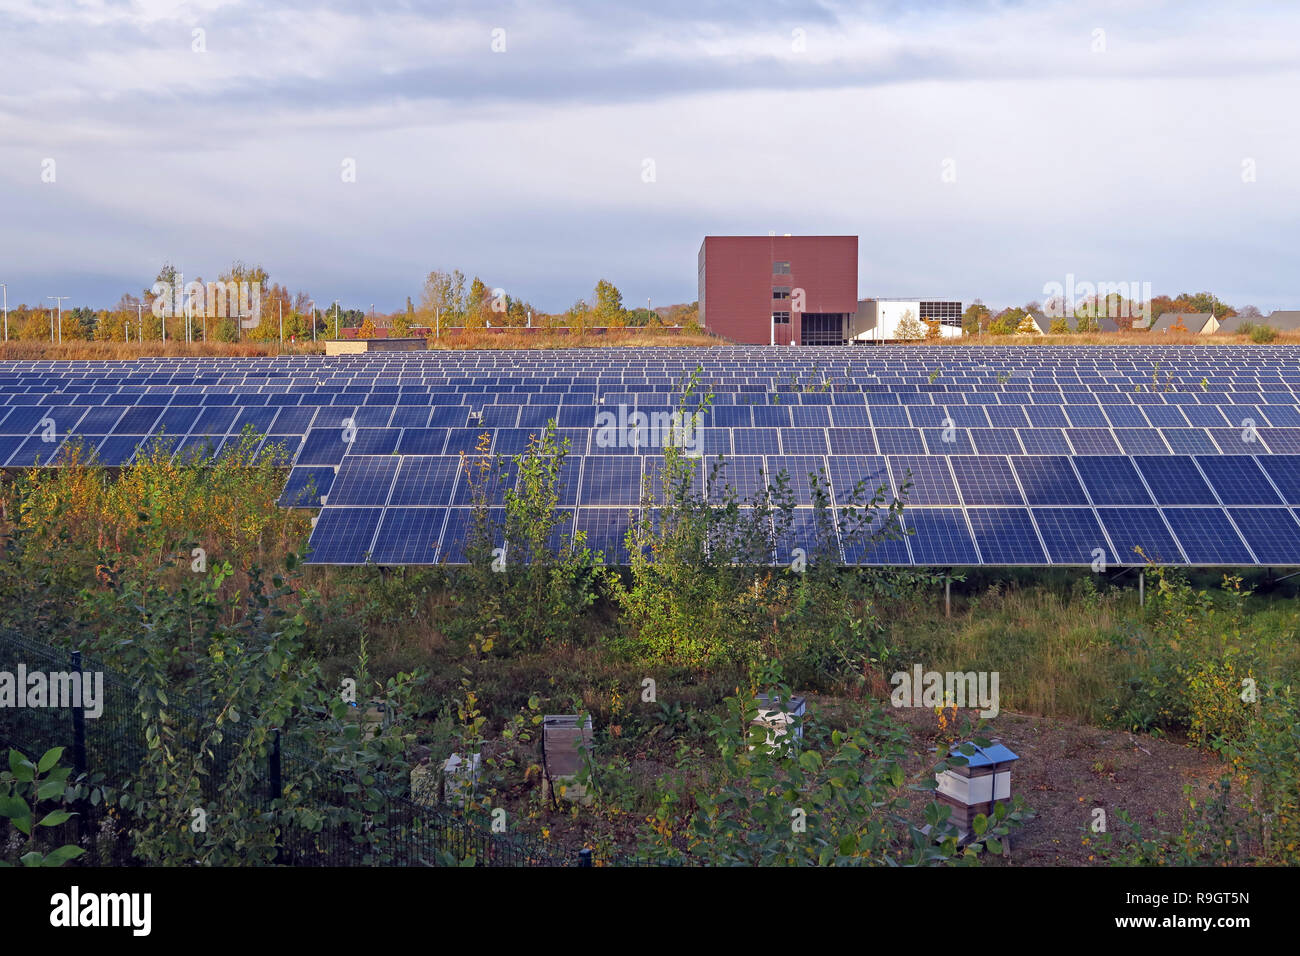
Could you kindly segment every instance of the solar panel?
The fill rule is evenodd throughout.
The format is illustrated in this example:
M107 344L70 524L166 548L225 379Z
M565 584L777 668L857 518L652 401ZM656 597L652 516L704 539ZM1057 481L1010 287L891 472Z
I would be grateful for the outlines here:
M1099 560L1105 565L1120 564L1094 511L1086 507L1057 508L1032 508L1032 515L1053 564L1094 566Z
M984 565L1038 565L1046 563L1045 553L1028 511L1023 508L970 508L967 513Z
M1176 536L1188 561L1194 564L1221 565L1254 564L1254 558L1224 511L1217 508L1165 508L1162 513Z
M930 508L918 508L904 511L903 524L914 533L910 536L909 543L915 563L926 565L972 565L981 563L964 516L960 509Z
M454 352L257 358L143 358L127 363L27 361L0 363L0 464L12 468L63 462L69 434L113 467L165 447L182 459L232 450L246 426L296 455L281 502L310 506L328 483L322 517L341 511L369 520L367 509L424 509L424 518L396 515L382 526L387 561L424 563L456 556L466 510L474 498L459 466L461 452L473 458L481 435L489 434L492 454L520 455L549 420L558 420L569 447L560 506L590 508L595 532L614 535L617 515L639 503L639 478L658 462L654 432L610 446L594 440L595 413L621 407L650 416L675 410L685 378L697 372L712 396L708 425L699 435L710 471L718 458L744 498L763 486L763 472L789 469L796 501L808 507L807 460L827 468L837 502L847 494L851 471L874 471L873 482L898 480L897 467L913 463L921 480L909 506L933 543L891 542L858 559L923 564L930 560L1090 564L1099 549L1108 562L1137 560L1123 549L1145 540L1170 563L1300 563L1294 507L1300 505L1300 348L1138 345L1040 350L944 345L939 352L905 347L768 349L754 348ZM510 465L484 491L498 507L516 476ZM330 518L315 534L341 556L342 534ZM441 540L424 524L449 505ZM378 547L360 528L349 547ZM801 512L789 548L801 539L809 516ZM1150 386L1153 366L1168 374L1157 391ZM402 533L422 542L402 550Z
M1120 565L1142 565L1152 561L1158 564L1182 564L1186 561L1164 522L1159 510L1152 508L1098 508L1098 515L1114 546Z
M1080 456L1073 461L1093 505L1111 505L1152 504L1152 499L1131 459L1115 456Z

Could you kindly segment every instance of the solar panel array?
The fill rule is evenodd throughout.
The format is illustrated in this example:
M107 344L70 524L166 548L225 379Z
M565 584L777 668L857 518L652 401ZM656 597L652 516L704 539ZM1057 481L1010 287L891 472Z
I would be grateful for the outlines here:
M653 427L676 408L683 381L694 373L712 403L695 438L709 470L721 459L723 477L743 498L784 470L799 493L796 540L810 527L809 472L826 474L837 506L859 478L895 494L910 481L904 523L914 534L843 558L851 563L943 566L1141 564L1141 555L1166 565L1300 565L1300 347L1138 345L1115 347L935 347L502 350L256 358L149 358L125 362L0 362L0 465L11 468L53 463L76 440L110 466L125 465L151 442L172 441L174 453L219 452L249 427L286 448L293 464L280 503L321 508L311 539L313 563L462 563L472 500L459 455L475 451L484 433L491 453L519 455L551 419L570 445L560 504L611 564L626 561L623 535L640 505L642 477L655 475L663 452ZM619 426L601 433L601 413Z

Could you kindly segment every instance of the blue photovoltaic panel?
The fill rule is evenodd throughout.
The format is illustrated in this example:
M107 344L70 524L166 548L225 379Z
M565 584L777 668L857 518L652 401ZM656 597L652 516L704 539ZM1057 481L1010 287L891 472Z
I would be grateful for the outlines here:
M1163 515L1180 543L1188 561L1194 564L1211 564L1234 565L1254 563L1253 557L1225 513L1220 508L1166 508Z
M835 507L842 508L855 506L862 507L868 505L876 496L877 492L883 487L885 499L883 503L886 507L895 494L892 485L885 458L881 456L850 456L846 457L832 457L828 459L827 466Z
M1036 455L1072 455L1073 451L1062 430L1051 428L1018 430L1018 436L1027 454Z
M739 456L758 456L777 453L779 449L779 430L774 428L736 428L732 430L734 455Z
M438 559L438 547L447 514L447 508L427 508L423 507L401 508L390 507L384 511L372 555L372 563L383 565L433 564Z
M1300 528L1291 512L1284 508L1229 508L1228 512L1243 538L1261 564L1278 564L1295 565L1300 551Z
M730 469L752 491L777 459L828 455L832 481L840 481L840 460L880 455L951 460L966 494L943 502L978 525L986 564L1006 559L976 512L1015 505L980 504L1008 494L1001 462L1010 455L1015 487L1024 491L1049 559L1086 564L1093 550L1066 542L1065 535L1096 537L1076 481L1053 465L1029 466L1024 461L1071 458L1097 506L1148 505L1148 483L1166 510L1160 521L1188 551L1168 560L1207 564L1238 558L1300 566L1300 554L1290 554L1296 516L1279 505L1299 506L1300 348L1255 349L1230 346L1174 347L1135 343L1115 350L944 346L936 359L910 348L768 350L762 348L440 353L248 359L147 357L121 364L28 361L0 363L0 463L19 468L64 461L67 435L115 467L164 445L182 458L234 449L245 425L296 454L302 467L332 478L340 458L402 454L411 459L472 451L480 433L496 431L491 451L508 456L524 453L526 435L563 411L570 453L565 470L564 508L577 501L584 456L634 458L659 446L601 445L591 440L596 411L627 408L648 417L675 409L684 381L697 372L713 397L710 428L700 434L707 455L745 458ZM408 497L424 509L468 504L472 498L447 461L427 486L413 485ZM1105 518L1166 544L1150 513L1114 512ZM1152 391L1151 369L1158 366L1180 390ZM889 546L891 562L921 561L904 542ZM501 502L509 473L488 488L488 501ZM361 432L345 448L332 436L350 428ZM56 432L52 442L39 441L45 416ZM286 483L290 498L307 472L299 470ZM1223 523L1230 518L1246 540L1235 542ZM811 500L801 484L791 483L798 501ZM956 464L969 455L999 464ZM389 498L401 493L400 469ZM325 511L347 510L326 498ZM398 429L412 433L396 448ZM301 438L312 424L323 433ZM1128 456L1144 460L1136 473Z
M1080 456L1091 455L1114 455L1122 452L1111 432L1107 429L1093 428L1071 428L1064 431L1076 454Z
M1063 429L1070 426L1070 422L1066 417L1062 408L1054 405L1032 405L1024 408L1024 412L1034 428L1059 428Z
M106 466L123 466L129 463L134 456L138 447L146 438L142 435L110 435L103 440L96 451L96 456L100 463ZM0 446L0 463L4 458L3 450Z
M1148 505L1153 502L1131 460L1125 457L1111 456L1081 456L1074 459L1074 464L1094 505Z
M1179 407L1167 405L1149 405L1141 409L1151 427L1185 429L1189 424Z
M1260 467L1256 458L1250 456L1209 455L1195 459L1211 487L1225 505L1282 505L1282 500Z
M1106 429L1110 425L1101 407L1093 405L1068 405L1063 409L1073 429Z
M967 513L984 565L1040 565L1046 563L1045 555L1027 510L1022 508L970 508Z
M295 463L299 465L335 465L341 462L347 449L344 439L344 431L340 428L313 428L307 435Z
M1158 510L1154 508L1098 508L1098 514L1115 547L1120 565L1140 565L1152 561L1159 564L1184 563L1180 550L1168 530Z
M1218 504L1217 500L1197 468L1193 459L1186 456L1140 456L1133 459L1158 503L1162 505L1201 504Z
M371 544L383 512L382 508L340 508L323 508L317 519L310 538L308 563L323 564L363 564L367 561Z
M967 505L1023 505L1025 502L1010 466L1005 458L986 456L956 456L949 460L963 502Z
M461 464L462 460L459 456L412 456L403 458L392 488L390 506L437 506L446 507L451 505L456 481L462 470Z
M394 456L353 456L346 457L338 469L329 497L330 502L336 506L362 506L371 505L382 506L387 503L400 460Z
M717 503L725 499L727 489L742 503L750 499L761 489L765 487L763 458L754 457L736 457L726 461L708 460L704 463L706 483L711 500Z
M398 454L405 455L441 455L447 443L447 428L426 428L422 429L408 428L403 430L396 449Z
M976 452L981 455L1020 455L1024 451L1014 429L1008 428L979 428L970 430L969 435Z
M888 458L894 486L902 495L906 483L911 483L906 495L906 502L910 505L957 505L961 503L946 459L940 456L933 457L919 456L898 456Z
M1300 428L1258 428L1259 436L1273 454L1292 454L1300 452Z
M866 455L875 454L877 450L872 431L868 428L832 428L827 431L831 455L837 456L844 455Z
M841 559L833 511L826 509L820 512L807 508L798 508L791 513L789 526L782 531L781 527L777 529L775 562L779 565L789 566L796 558L794 548L803 549L803 559L809 564L814 564L821 558L828 558L838 564Z
M1080 483L1069 458L1064 456L1048 456L1040 457L1021 456L1011 458L1011 464L1018 477L1029 505L1087 505L1089 501Z
M1162 436L1174 454L1187 455L1215 455L1220 453L1219 449L1204 430L1189 428L1161 428Z
M828 406L818 406L801 405L790 407L792 423L795 428L812 428L821 429L831 426L831 421Z
M585 546L604 555L604 564L624 565L628 563L629 556L625 543L626 534L631 524L631 513L628 508L580 507L577 511L575 530L585 533Z
M446 523L443 530L439 555L440 561L450 564L467 564L467 551L476 531L474 509L465 507L448 508ZM502 531L504 523L504 511L500 508L490 508L486 517L486 529L490 539L488 543L495 547L505 547Z
M973 455L975 450L970 440L967 430L958 428L950 429L940 429L931 428L922 430L929 455Z
M862 513L856 518L841 526L841 546L846 564L869 566L904 566L912 563L905 526L901 521L890 525L885 514L877 512L871 516ZM894 537L883 537L891 532Z
M781 453L787 455L825 455L829 452L825 430L810 428L789 428L780 430Z
M579 501L583 506L636 506L640 499L641 461L640 457L602 456L590 456L585 459L582 474Z
M981 563L961 509L919 508L904 511L903 523L915 532L908 538L915 563L926 565L975 565Z
M770 489L775 490L778 476L784 473L787 487L792 494L796 505L811 506L812 475L817 475L822 490L828 490L829 477L827 471L826 461L825 457L804 455L805 456L768 456L767 461L767 475Z
M1281 493L1288 505L1300 505L1300 455L1275 455L1257 458L1258 463Z
M160 410L155 407L132 407L127 410L119 420L112 432L117 434L132 435L145 435L150 433L160 414Z
M291 470L279 500L279 504L284 507L319 507L321 495L328 496L335 477L334 468L327 466L314 466L310 467L297 467Z
M928 453L920 432L914 429L896 428L875 428L875 438L879 452L883 454L923 455Z
M1032 515L1046 546L1052 564L1091 566L1100 558L1104 564L1119 564L1094 511L1089 508L1070 507L1050 508L1032 508Z
M346 455L351 456L378 455L385 455L393 453L396 449L401 432L400 429L381 428L357 428L353 437L353 441L347 444Z
M1161 437L1159 431L1153 428L1115 428L1115 436L1123 452L1129 455L1165 455L1170 454L1170 450Z

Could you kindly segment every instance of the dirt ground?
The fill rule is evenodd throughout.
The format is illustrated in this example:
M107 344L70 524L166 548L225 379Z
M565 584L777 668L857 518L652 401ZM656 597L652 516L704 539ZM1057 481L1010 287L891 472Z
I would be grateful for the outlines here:
M1177 829L1186 801L1184 785L1191 784L1195 794L1202 794L1221 775L1222 765L1216 756L1179 743L1121 731L1095 728L1060 719L1003 712L990 722L986 735L1001 742L1020 757L1012 771L1012 792L1021 796L1037 816L1013 835L1008 863L1016 866L1102 865L1082 839L1089 837L1094 808L1103 808L1111 831L1118 823L1115 810L1126 810L1143 828ZM932 710L897 710L894 715L913 730L918 745L934 732L936 719ZM919 771L935 754L918 750L912 769Z
M1006 712L989 722L985 735L1006 745L1020 757L1013 768L1012 793L1022 796L1035 817L1012 835L1008 856L987 861L993 865L1030 866L1074 866L1107 865L1084 840L1095 838L1089 829L1095 808L1104 808L1109 829L1114 832L1119 822L1115 811L1124 810L1148 832L1152 828L1177 830L1186 804L1184 786L1190 784L1197 795L1205 793L1223 768L1216 756L1176 742L1126 732L1092 727L1065 720ZM629 845L642 821L629 814L613 819L568 807L560 811L544 810L528 823L534 833L544 828L549 841L558 846L606 843ZM910 777L919 777L936 761L935 748L943 739L934 711L926 708L901 708L891 715L912 732L913 750L907 769ZM667 765L638 754L631 767L645 783L672 770ZM825 699L810 701L832 720L837 711L863 705ZM973 711L962 711L956 726L976 719ZM914 794L911 804L918 812L926 800Z

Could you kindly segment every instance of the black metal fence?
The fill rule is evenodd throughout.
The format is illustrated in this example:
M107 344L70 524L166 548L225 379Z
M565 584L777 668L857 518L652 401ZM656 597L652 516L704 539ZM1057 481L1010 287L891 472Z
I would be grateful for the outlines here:
M492 832L489 826L445 807L419 804L398 793L385 792L378 808L359 810L357 780L296 747L284 745L277 732L265 760L265 773L251 793L252 808L269 815L278 829L274 855L277 863L296 866L453 865L472 858L476 866L592 866L591 851L564 852L528 836ZM65 746L64 765L72 764L74 774L102 774L102 786L111 794L134 778L147 753L143 721L134 707L138 691L126 677L81 654L0 632L0 673L102 673L103 681L102 714L88 720L83 706L0 707L0 745L16 748L34 760L51 747ZM102 802L77 806L76 833L88 851L83 863L116 865L134 863L126 836L131 814L111 810ZM201 777L204 800L216 800L243 742L234 731L226 731L220 743L203 747L206 773ZM198 754L215 717L196 701L169 699L168 713L180 737L193 740L193 753ZM300 824L304 807L317 822L310 830ZM610 859L609 865L636 865L637 859ZM295 810L285 810L289 793L298 798ZM117 836L105 839L105 828Z

